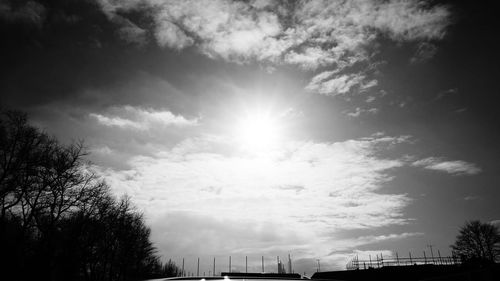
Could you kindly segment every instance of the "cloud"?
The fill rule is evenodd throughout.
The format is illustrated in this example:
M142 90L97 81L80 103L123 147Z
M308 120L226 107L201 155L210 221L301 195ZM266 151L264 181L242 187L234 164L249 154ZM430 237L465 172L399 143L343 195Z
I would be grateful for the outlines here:
M128 161L130 170L99 169L116 193L128 193L151 222L155 240L163 253L196 253L200 255L233 254L255 255L281 253L285 254L293 248L296 258L312 258L316 256L326 256L335 248L349 248L350 241L337 241L332 233L342 230L355 229L364 229L408 223L401 213L410 200L405 194L390 194L377 192L392 179L390 171L406 164L403 160L387 159L377 156L382 149L389 149L394 144L405 142L405 137L374 136L366 138L333 143L289 142L265 155L242 156L228 139L201 137L180 142L175 147L152 156L136 156ZM365 238L356 243L366 243L377 239ZM194 238L185 233L192 233L198 237ZM170 222L167 229L165 221ZM166 236L172 239L161 239ZM190 237L188 244L186 237Z
M458 93L458 89L456 88L452 88L445 90L438 93L434 99L434 101L437 101L446 98L446 97L454 95Z
M46 13L46 8L41 4L37 2L33 1L28 1L25 3L20 5L16 3L14 5L9 1L0 1L0 20L13 23L23 23L32 24L36 26L41 27L45 19Z
M296 64L300 66L305 69L315 69L321 66L327 66L335 63L338 59L319 47L308 47L304 48L302 52L297 52L292 50L291 52L286 54L284 58L284 61L291 64Z
M305 187L304 186L296 185L286 185L282 186L278 186L279 189L286 190L291 190L297 192L295 193L299 193L305 189Z
M393 240L399 240L409 238L409 237L422 236L425 234L421 232L415 232L407 233L409 232L404 232L404 233L373 236L364 236L356 238L356 240L361 241L363 245L375 243L382 241Z
M123 17L119 16L114 16L114 22L120 25L118 32L118 35L124 40L130 43L136 44L143 47L147 42L147 32L145 29L141 28L135 24L131 21Z
M152 32L160 46L180 50L192 46L209 57L239 63L257 61L276 65L285 64L297 65L306 70L315 70L321 67L337 72L321 85L311 82L307 88L321 94L332 95L348 92L354 85L360 84L365 80L364 74L353 74L348 69L357 64L374 65L370 62L378 47L375 43L378 39L387 38L398 43L423 41L418 48L415 60L429 59L435 52L435 46L428 41L442 39L450 22L450 9L443 5L433 5L425 1L398 0L384 1L366 1L360 0L338 1L304 1L293 3L274 1L189 0L185 1L130 0L126 1L99 0L101 7L109 16L121 11L140 10L149 15L153 22ZM376 85L376 80L372 80L360 86L371 87Z
M360 115L365 113L370 114L374 114L378 113L379 110L376 108L363 109L359 107L357 107L354 112L349 112L346 114L350 117L359 117Z
M475 175L481 173L481 168L474 164L460 160L451 161L447 161L440 158L433 157L429 157L413 162L412 165L418 167L422 167L426 169L444 172L451 174L458 175Z
M169 111L156 111L152 109L145 109L129 106L122 107L114 107L110 109L108 114L90 113L89 116L97 120L102 125L110 127L117 127L125 129L148 130L153 128L157 128L157 126L174 126L179 127L194 126L198 124L198 119L187 119L180 115L175 115Z
M411 63L420 63L426 61L430 59L437 53L438 49L435 45L427 42L422 42L420 43L419 43L416 51L414 55L410 60Z
M319 74L315 76L312 80L306 87L307 90L316 92L320 94L331 96L337 96L335 95L345 94L350 91L353 87L357 86L364 90L377 85L377 81L373 80L368 82L364 82L366 78L363 74L359 74L341 75L334 78L330 79L336 72L328 71Z
M200 256L204 260L215 257L219 259L234 256L286 256L290 248L299 268L319 257L333 269L342 268L352 254L362 246L373 245L386 241L406 239L423 235L419 232L390 233L381 235L363 235L350 238L342 238L342 231L357 231L408 224L409 219L404 216L403 210L411 201L406 194L392 194L379 191L393 179L394 170L409 165L417 166L423 163L403 157L393 159L383 158L383 152L390 152L395 145L412 142L408 136L390 137L380 132L369 137L338 142L287 141L264 155L242 155L237 145L224 136L203 135L185 139L171 148L166 148L148 156L134 156L127 160L128 169L97 168L117 194L128 193L144 213L153 230L152 238L165 258L180 258L187 255ZM110 153L109 148L96 148L102 153Z
M194 40L185 34L178 26L167 20L165 20L160 22L158 27L155 32L155 35L159 45L163 47L167 47L179 50L187 47L193 44Z

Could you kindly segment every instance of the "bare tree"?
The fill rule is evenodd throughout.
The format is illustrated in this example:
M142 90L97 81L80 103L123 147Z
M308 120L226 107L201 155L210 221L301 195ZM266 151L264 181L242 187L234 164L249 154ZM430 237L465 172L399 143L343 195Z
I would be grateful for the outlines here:
M39 171L39 164L42 163L42 155L45 149L47 149L51 142L47 136L28 124L26 114L16 111L3 111L0 115L0 204L1 209L0 218L4 218L11 209L17 207L25 194L33 184Z
M465 225L461 227L459 234L456 239L455 244L451 245L452 250L465 261L494 262L500 257L500 234L497 227L488 223L483 223L478 220L465 222Z
M73 143L68 145L62 145L55 139L28 124L26 114L15 111L6 111L1 113L0 124L0 195L1 213L0 218L4 218L7 214L20 216L24 228L36 226L42 231L46 228L51 228L64 216L83 208L91 208L96 197L106 186L92 171L89 164L84 159L87 154L82 142Z
M118 200L112 195L107 184L93 172L91 164L85 160L87 153L81 141L65 145L29 124L25 114L17 111L0 111L0 249L8 254L0 255L0 267L3 276L12 276L19 280L31 280L35 277L42 280L137 280L149 276L162 276L162 266L150 239L150 230L145 224L142 214L135 209L130 199L126 196Z

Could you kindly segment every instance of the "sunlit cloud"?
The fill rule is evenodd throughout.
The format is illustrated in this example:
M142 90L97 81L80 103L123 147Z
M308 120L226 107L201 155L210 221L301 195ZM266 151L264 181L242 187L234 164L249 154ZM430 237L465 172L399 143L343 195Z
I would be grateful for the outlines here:
M133 156L127 161L128 169L118 170L102 167L98 168L117 194L128 193L145 213L152 226L154 239L159 245L160 252L166 257L189 255L283 255L292 250L297 259L303 259L305 264L312 258L320 257L340 269L359 246L374 245L383 241L403 239L421 236L422 232L407 232L353 237L348 239L335 237L340 231L370 229L408 224L410 219L404 215L404 210L412 200L407 194L385 193L378 192L394 179L396 169L409 166L440 170L453 174L465 173L472 174L477 172L463 168L464 161L444 161L431 157L416 161L411 155L385 159L382 155L400 145L412 143L410 136L387 136L383 132L368 137L331 143L323 142L280 140L280 145L271 147L264 153L248 153L240 148L240 143L230 135L202 135L185 139L170 148L165 148L150 156ZM196 239L185 233L197 233ZM161 239L167 235L170 239ZM105 154L107 149L101 148Z
M105 114L94 113L90 113L89 116L97 120L101 124L105 126L122 128L127 129L146 130L150 129L154 126L175 126L179 127L194 126L198 124L198 119L187 119L180 115L175 115L169 111L156 111L152 109L145 109L129 106L125 106L123 107L118 107L110 108L109 113Z
M332 232L349 229L363 229L408 223L402 212L411 200L404 194L383 194L376 192L392 179L390 171L406 164L403 160L386 159L375 156L375 151L403 142L405 138L382 136L332 143L292 142L267 156L243 156L234 149L220 149L220 139L193 139L185 141L155 157L136 156L129 161L130 170L101 169L102 173L117 193L126 193L131 195L153 224L153 229L164 229L165 221L175 220L168 224L169 240L160 242L163 252L172 254L191 253L208 254L227 253L265 253L299 251L300 257L310 257L318 254L327 255L330 250L324 246L324 241L336 248L341 246L333 240ZM204 225L208 228L200 233L200 239L190 238L190 244L175 240L185 238L185 234ZM208 218L214 223L198 224ZM221 224L225 236L216 230ZM377 240L364 237L363 243ZM178 217L179 227L173 227ZM246 231L247 235L238 234Z
M426 169L437 171L445 172L450 174L459 175L474 175L478 174L483 170L475 164L460 160L450 161L444 160L440 158L434 157L429 157L413 162L412 166L422 167Z

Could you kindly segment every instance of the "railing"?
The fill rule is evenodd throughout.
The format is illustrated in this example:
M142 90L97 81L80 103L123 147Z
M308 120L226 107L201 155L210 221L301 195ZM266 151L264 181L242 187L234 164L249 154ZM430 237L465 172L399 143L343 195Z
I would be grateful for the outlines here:
M399 255L387 257L383 257L382 254L378 255L374 258L370 256L368 260L360 260L357 255L351 259L346 265L346 269L349 270L361 269L380 268L386 266L398 266L421 265L427 264L442 265L456 265L461 263L460 259L455 256L451 256L441 257L440 255L437 257L427 257L424 252L424 257L412 257L410 252L409 257L399 257Z

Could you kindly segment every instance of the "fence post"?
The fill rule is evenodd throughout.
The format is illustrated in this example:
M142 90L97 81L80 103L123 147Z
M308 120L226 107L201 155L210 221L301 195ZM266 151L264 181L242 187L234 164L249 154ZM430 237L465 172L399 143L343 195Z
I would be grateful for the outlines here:
M396 252L397 265L399 266L400 265L399 261L398 252Z
M427 264L426 254L424 250L423 252L424 256L424 264Z
M410 265L411 264L413 264L412 259L411 252L409 252Z

